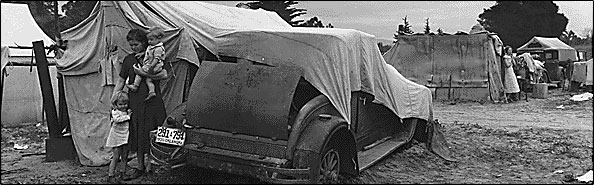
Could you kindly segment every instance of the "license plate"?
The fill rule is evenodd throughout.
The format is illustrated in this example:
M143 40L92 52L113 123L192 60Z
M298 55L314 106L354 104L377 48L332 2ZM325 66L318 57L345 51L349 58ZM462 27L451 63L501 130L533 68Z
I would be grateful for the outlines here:
M161 126L157 128L156 138L156 142L161 143L174 145L178 146L182 146L184 143L186 136L185 137L185 132L180 129L170 128L169 128Z

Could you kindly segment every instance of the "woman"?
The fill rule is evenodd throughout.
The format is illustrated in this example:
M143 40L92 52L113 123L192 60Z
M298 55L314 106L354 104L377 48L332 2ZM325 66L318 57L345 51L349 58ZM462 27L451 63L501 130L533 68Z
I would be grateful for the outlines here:
M129 92L129 106L132 111L130 123L128 143L130 147L130 151L136 151L139 167L134 169L134 173L128 178L134 179L143 175L147 172L145 164L145 155L150 151L150 143L149 132L155 129L162 124L166 117L165 108L160 91L156 91L157 96L152 99L145 101L148 93L148 88L146 84L141 84L136 92ZM127 56L123 59L122 67L116 82L112 96L112 105L114 104L117 93L123 89L126 79L129 78L132 82L138 72L141 71L140 62L143 58L144 53L148 45L148 40L146 36L146 32L140 29L133 29L128 32L126 38L130 46L134 53ZM160 90L159 81L154 81L156 90ZM144 73L143 78L148 77Z
M504 72L504 91L507 95L508 98L512 98L513 101L516 101L517 97L516 96L519 91L520 93L520 90L513 67L514 61L513 62L514 59L512 55L512 49L510 46L506 46L505 49L505 55L502 57L504 58L503 62L505 67Z

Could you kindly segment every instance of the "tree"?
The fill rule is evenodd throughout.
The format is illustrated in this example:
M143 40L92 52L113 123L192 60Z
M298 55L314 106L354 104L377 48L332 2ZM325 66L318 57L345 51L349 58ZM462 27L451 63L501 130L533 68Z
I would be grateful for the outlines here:
M313 17L308 20L297 25L295 26L300 27L314 27L323 28L325 27L321 20L320 21L317 17Z
M293 26L297 26L305 20L293 20L297 17L306 14L307 9L298 9L291 6L295 5L299 3L295 1L257 1L253 2L244 3L251 9L257 9L261 8L265 10L270 11L276 12L279 16L289 24Z
M403 28L402 32L408 34L413 34L414 32L411 28L411 26L408 21L407 18L407 16L406 16L402 19L403 21Z
M87 18L90 13L97 2L98 1L68 1L66 4L62 5L61 9L64 14L59 14L58 16L59 24L57 25L55 21L55 16L58 11L53 7L58 7L54 4L58 1L28 1L29 9L35 21L39 25L43 32L51 38L55 39L57 35L56 28L58 26L60 31L63 31L76 25L86 18Z
M560 35L559 39L565 43L569 45L572 45L574 40L575 41L580 40L576 34L571 30L569 31L562 31L564 32Z
M430 34L431 32L429 24L429 18L426 18L425 22L424 33L425 34Z
M478 22L488 31L497 33L505 44L517 48L524 44L534 36L549 37L560 37L568 23L568 19L563 14L558 13L559 7L551 1L497 1L495 5L485 10L479 16Z
M239 3L235 6L237 7L244 8L257 9L261 8L268 11L272 11L276 12L279 16L292 26L297 27L307 27L330 28L335 27L330 23L325 26L319 18L315 16L311 18L306 21L302 20L293 20L299 16L305 15L307 10L305 9L299 9L290 7L299 3L292 1L255 1L257 2Z
M444 33L442 29L440 28L437 29L438 35L443 35Z
M411 30L411 25L409 23L407 19L407 16L406 16L402 19L403 21L403 25L399 25L398 29L396 34L394 34L394 39L397 40L399 35L410 34L414 33L412 29Z

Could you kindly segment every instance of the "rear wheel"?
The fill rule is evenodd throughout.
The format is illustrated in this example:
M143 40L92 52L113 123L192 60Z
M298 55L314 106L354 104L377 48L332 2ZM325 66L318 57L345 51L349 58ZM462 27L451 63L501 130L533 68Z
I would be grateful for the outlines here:
M319 178L319 182L323 184L330 184L337 183L339 179L340 165L340 160L341 156L335 145L334 144L329 144L325 149L322 157L320 161Z

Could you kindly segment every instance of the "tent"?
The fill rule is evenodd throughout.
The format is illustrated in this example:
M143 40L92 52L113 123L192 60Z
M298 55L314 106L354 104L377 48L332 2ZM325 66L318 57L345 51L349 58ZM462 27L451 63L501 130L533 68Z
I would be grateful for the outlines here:
M273 12L269 12L262 10L252 10L198 2L181 2L149 1L145 2L131 1L100 1L85 20L61 33L63 39L68 41L68 46L61 59L57 61L58 70L64 75L64 82L73 139L81 164L91 166L106 165L110 159L109 148L105 148L105 143L110 124L109 113L110 108L109 101L122 59L132 51L125 38L129 30L139 28L146 30L150 27L159 26L165 29L164 43L166 50L166 62L172 64L170 71L176 75L161 82L162 93L167 113L187 99L186 95L195 72L206 53L216 54L218 47L212 36L225 34L236 29L247 29L259 27L291 27ZM108 54L107 45L117 45L117 50Z
M551 38L539 37L535 36L523 45L517 49L517 53L532 52L544 52L546 56L542 56L542 59L546 59L546 64L550 59L554 60L563 61L571 60L572 61L577 61L578 59L577 53L575 49L564 43L557 38ZM549 54L551 50L554 53Z
M42 100L39 81L36 67L30 67L30 65L35 65L35 61L32 49L25 49L15 48L19 46L31 47L33 41L37 41L42 40L47 47L54 43L41 29L34 20L26 4L0 3L1 9L1 38L2 98L2 125L11 125L15 124L39 122L43 120ZM55 100L57 100L58 92L56 80L57 72L55 65L49 67L54 92ZM55 64L52 52L48 56L48 63Z
M115 2L101 1L92 11L89 17L76 26L61 33L63 38L69 41L69 47L58 62L58 67L61 73L65 74L65 86L73 138L80 162L84 165L99 165L108 164L109 158L108 149L103 147L109 130L109 103L114 81L121 59L131 51L124 38L130 28L147 28L153 26L160 26L166 29L165 43L166 53L166 62L171 62L175 76L160 82L167 113L186 100L187 92L197 69L209 53L215 56L212 60L223 59L227 56L241 58L272 66L279 65L287 65L299 67L304 70L304 78L320 91L325 94L346 120L350 120L350 104L344 100L351 100L351 92L360 90L372 93L377 98L373 101L384 104L401 118L412 117L431 120L431 95L430 90L406 79L398 73L396 69L385 63L377 47L374 36L355 30L345 29L293 28L273 12L237 8L198 2L159 2L155 1L141 2ZM107 44L119 46L117 51L108 53L106 49Z
M503 87L500 72L500 68L501 42L497 35L485 33L479 33L468 35L422 35L400 36L394 46L384 54L384 58L387 63L393 66L404 76L408 79L417 83L433 89L433 98L440 100L469 99L472 100L486 100L501 101L503 94Z

